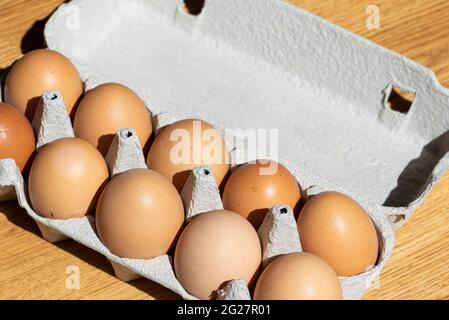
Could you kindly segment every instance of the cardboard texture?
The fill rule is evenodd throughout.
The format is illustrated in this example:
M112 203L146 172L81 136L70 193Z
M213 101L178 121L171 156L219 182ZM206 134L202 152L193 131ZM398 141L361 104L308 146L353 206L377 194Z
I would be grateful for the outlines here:
M277 205L270 209L258 230L258 234L262 244L262 266L265 267L275 258L280 255L295 252L302 252L302 249L299 237L297 225L292 209L288 205L284 205Z
M217 290L217 295L216 300L251 300L250 292L249 291L247 285L245 281L241 279L236 279L238 280L232 280L228 282L224 288Z
M306 196L320 191L331 190L343 192L355 198L369 213L378 230L380 242L380 257L374 268L360 275L340 278L345 299L359 299L378 275L392 251L394 244L393 227L400 227L421 203L449 165L449 138L446 131L449 126L449 90L440 86L432 71L280 0L207 0L201 14L194 16L186 13L182 0L100 0L96 1L74 0L60 6L47 23L45 37L49 48L63 53L75 63L88 90L103 82L120 82L134 89L152 112L156 130L182 118L200 118L238 136L225 136L233 166L255 158L250 145L237 135L238 129L279 129L278 160L294 174ZM124 279L136 273L157 282L178 293L185 299L195 299L184 290L175 277L170 257L166 255L148 260L126 259L112 255L96 236L92 217L66 220L51 220L39 217L28 204L24 182L13 160L0 160L0 195L11 196L12 186L17 194L18 202L36 222L71 238L101 253L117 265L114 269ZM259 233L264 251L264 259L283 252L300 250L298 235L294 233L292 221L275 220L280 208L273 208ZM182 194L189 217L209 208L220 208L215 187L211 185L203 168L196 168ZM143 164L138 142L127 136L131 129L125 129L125 134L119 132L107 158L112 175ZM71 134L62 114L49 115L43 111L39 136L49 141L59 134ZM387 103L393 86L414 92L417 97L406 114L391 110ZM232 282L220 292L243 298L242 282ZM58 113L60 102L44 96L43 105L55 104ZM280 246L277 239L288 236L289 245Z
M201 213L224 209L217 184L210 168L206 166L202 167L198 167L193 169L181 193L181 197L183 201L184 207L186 214L186 221L188 222L196 215Z
M63 137L75 137L69 116L65 111L66 109L63 99L59 91L48 91L43 94L40 104L37 109L36 114L33 120L33 127L37 136L37 141L36 148L38 149L42 146ZM54 109L60 110L54 113ZM43 123L47 124L44 126L41 124Z

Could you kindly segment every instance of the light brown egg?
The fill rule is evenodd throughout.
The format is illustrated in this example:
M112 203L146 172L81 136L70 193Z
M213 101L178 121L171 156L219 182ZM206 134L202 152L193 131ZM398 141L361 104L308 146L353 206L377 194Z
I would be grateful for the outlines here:
M307 253L291 253L277 258L266 267L259 278L256 285L253 297L254 300L342 300L342 290L337 276L335 272L325 261L318 257Z
M32 127L27 118L11 105L4 103L0 103L0 159L13 158L17 165L22 172L27 172L31 163L35 149L35 137Z
M148 167L159 172L172 181L176 188L181 191L192 169L198 166L208 165L211 168L218 185L221 185L229 169L228 151L220 132L204 121L188 119L190 120L181 120L162 129L155 139L148 154L147 163Z
M176 247L174 262L176 276L186 290L191 294L201 299L209 299L215 296L215 291L232 279L243 279L251 286L257 275L259 266L261 262L261 247L257 233L250 223L240 215L229 211L222 210L201 214L194 218L186 227L180 237Z
M99 196L109 177L107 165L99 152L86 141L76 138L62 138L44 146L39 150L31 168L28 185L29 195L33 209L40 215L47 218L64 219L81 217L94 211Z
M83 86L78 72L70 60L58 52L46 49L37 49L26 54L17 61L16 61L8 73L6 78L4 92L5 101L16 107L32 121L40 98L44 91L53 90L59 90L62 94L69 114L73 117L76 106L83 93Z
M141 259L148 259L165 254L175 242L184 222L184 211L182 201L174 186L162 175L152 170L144 169L133 169L115 176L105 188L98 203L96 215L96 226L100 239L109 250L116 255L123 257Z
M336 271L339 276L349 276L359 274L369 270L376 264L379 249L377 231L369 215L359 204L350 197L344 194L336 192L324 192L312 197L302 209L297 222L300 238L303 250L321 257Z
M300 188L296 180L290 172L282 165L274 161L260 160L254 162L245 164L237 168L229 178L225 186L223 194L223 204L225 209L239 213L250 221L256 229L260 226L268 210L272 207L279 204L287 204L292 208L297 209L301 197Z
M108 150L117 130L123 128L134 128L136 132L144 152L148 151L152 132L151 114L141 99L130 89L123 85L115 83L104 83L87 92L81 101L75 116L74 123L74 130L76 136L89 142L99 150L105 156Z

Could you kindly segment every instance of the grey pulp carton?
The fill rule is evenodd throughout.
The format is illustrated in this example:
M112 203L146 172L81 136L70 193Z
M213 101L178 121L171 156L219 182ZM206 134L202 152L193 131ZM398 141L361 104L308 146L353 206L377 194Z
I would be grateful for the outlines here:
M431 70L315 16L280 0L206 0L200 15L192 15L185 11L182 0L101 0L95 1L73 0L60 6L47 23L44 34L48 47L61 52L73 61L88 89L104 82L120 82L135 90L154 114L155 124L160 127L182 118L200 118L232 133L239 132L233 129L278 129L279 141L278 149L279 159L295 175L306 195L327 190L341 191L353 197L368 211L378 230L381 245L379 261L373 269L357 276L341 278L345 299L360 298L371 282L380 272L394 246L394 228L400 227L420 204L448 167L448 163L449 90L441 86ZM89 218L53 221L37 216L27 203L23 181L11 161L1 160L0 165L0 195L13 196L11 185L15 186L19 203L40 224L56 231L54 235L57 241L61 233L105 255L115 264L116 270L124 279L134 277L130 270L162 284L187 299L192 298L175 279L168 255L149 260L122 259L113 255L100 243ZM296 236L287 222L280 220L279 208L273 208L259 231L265 260L276 254L302 250ZM201 168L196 168L182 194L189 217L208 209L221 208L219 198ZM136 148L127 148L119 131L108 162L112 172L143 164ZM407 113L395 111L389 105L395 87L412 93L416 96ZM248 144L236 138L230 144L232 166L251 160ZM241 280L235 279L217 297L248 297ZM288 245L275 241L282 232L288 235ZM128 154L132 164L117 160L119 154ZM41 126L51 126L50 121L46 125L43 116Z

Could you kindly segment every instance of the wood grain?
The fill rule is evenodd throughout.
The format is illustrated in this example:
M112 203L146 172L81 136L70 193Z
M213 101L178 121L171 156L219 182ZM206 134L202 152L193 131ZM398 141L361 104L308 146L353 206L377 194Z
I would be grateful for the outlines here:
M27 299L165 299L178 298L175 294L148 280L143 279L127 284L116 279L107 260L99 254L72 241L67 241L54 245L42 240L34 223L14 202L0 203L0 298ZM290 2L412 59L434 70L442 84L449 87L449 2L444 0L396 0L392 1L338 0L292 0ZM449 174L446 174L407 224L397 232L397 241L394 253L374 288L365 295L366 299L449 299L449 183ZM6 68L20 54L42 45L42 33L43 21L62 0L0 0L0 68ZM367 6L374 4L380 7L380 29L368 30L365 24ZM71 266L78 266L80 271L80 290L66 289L67 269Z

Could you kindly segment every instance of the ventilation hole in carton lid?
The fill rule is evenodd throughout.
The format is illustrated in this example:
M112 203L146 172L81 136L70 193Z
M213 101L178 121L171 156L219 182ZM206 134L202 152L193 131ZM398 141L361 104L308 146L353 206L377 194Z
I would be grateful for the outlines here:
M184 6L183 8L184 12L185 12L192 15L198 15L201 13L205 3L205 0L184 0Z
M287 214L288 211L286 207L282 207L280 210L280 213L283 214Z
M416 94L410 91L406 91L396 86L393 86L387 101L387 107L392 110L403 114L407 114L411 108L412 105L416 98Z

